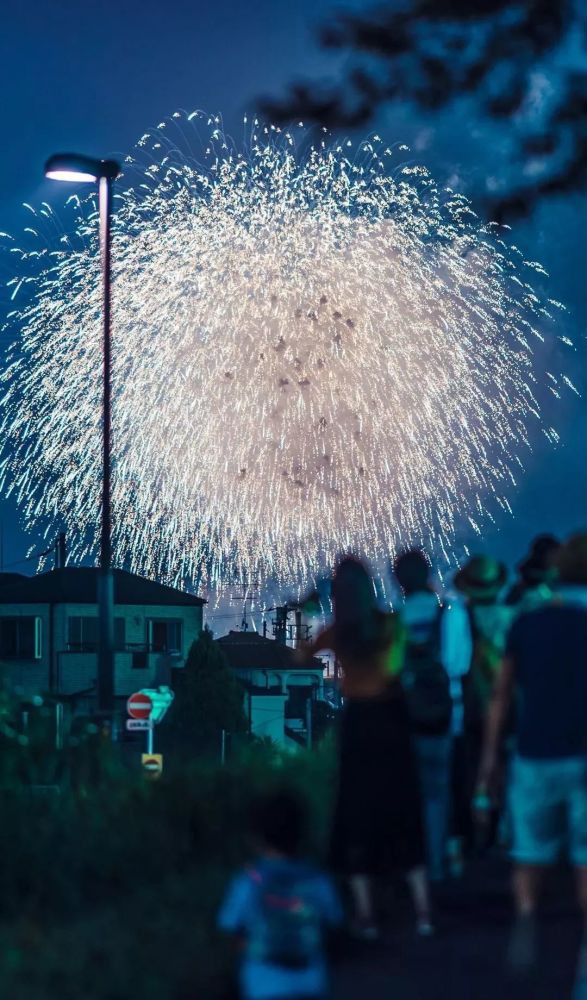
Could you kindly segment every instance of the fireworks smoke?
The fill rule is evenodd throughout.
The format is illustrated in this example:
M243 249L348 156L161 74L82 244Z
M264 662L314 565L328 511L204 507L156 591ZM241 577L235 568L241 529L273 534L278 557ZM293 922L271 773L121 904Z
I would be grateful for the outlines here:
M460 524L477 529L507 503L523 452L539 427L553 441L557 435L539 416L545 387L557 395L565 378L542 370L540 346L557 304L537 296L528 280L539 267L503 241L500 228L479 223L465 197L438 188L426 170L405 161L405 147L389 149L377 135L357 145L330 145L326 136L311 148L301 128L292 134L254 123L241 151L223 135L219 119L178 113L141 138L117 183L113 242L114 548L116 563L160 579L207 584L277 580L286 588L309 579L343 550L353 549L381 560L407 541L419 541L450 556ZM19 335L2 375L3 488L16 496L28 528L43 526L48 535L65 523L75 558L96 556L100 494L101 335L97 208L93 194L84 201L74 195L75 231L59 231L59 218L44 204L29 228L35 245L16 254L21 269L9 284L15 311L8 319ZM201 127L209 132L198 160L192 151Z

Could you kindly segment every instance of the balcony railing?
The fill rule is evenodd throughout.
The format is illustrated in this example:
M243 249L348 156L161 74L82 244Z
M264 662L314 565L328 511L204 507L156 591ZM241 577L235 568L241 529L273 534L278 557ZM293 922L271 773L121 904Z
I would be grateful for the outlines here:
M172 647L168 648L157 643L128 643L114 643L115 652L124 652L133 653L137 652L167 654L181 656L182 651ZM78 643L70 642L66 643L66 652L79 653L97 653L99 649L99 642L94 642L84 641Z

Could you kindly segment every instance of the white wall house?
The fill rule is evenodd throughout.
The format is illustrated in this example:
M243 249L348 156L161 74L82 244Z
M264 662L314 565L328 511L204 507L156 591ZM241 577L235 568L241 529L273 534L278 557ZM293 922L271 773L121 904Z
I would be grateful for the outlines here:
M98 653L97 569L65 567L31 577L0 573L0 677L25 698L40 692L49 692L66 696L89 694L96 688ZM169 684L170 668L183 666L191 645L202 632L203 599L116 568L114 575L115 661L115 695L122 699L140 688Z
M255 632L232 631L216 640L223 651L229 664L235 672L247 691L245 707L249 714L251 732L260 737L269 737L279 744L287 745L292 738L302 742L306 739L307 699L322 699L324 695L324 664L315 657L309 665L300 666L293 649L282 643L262 636Z

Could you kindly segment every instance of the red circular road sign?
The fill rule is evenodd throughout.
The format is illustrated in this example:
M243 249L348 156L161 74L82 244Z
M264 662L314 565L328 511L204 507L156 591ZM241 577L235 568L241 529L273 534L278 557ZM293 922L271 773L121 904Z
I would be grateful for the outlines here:
M127 705L127 712L132 718L145 720L149 719L153 708L153 704L150 697L142 693L135 693L128 698Z

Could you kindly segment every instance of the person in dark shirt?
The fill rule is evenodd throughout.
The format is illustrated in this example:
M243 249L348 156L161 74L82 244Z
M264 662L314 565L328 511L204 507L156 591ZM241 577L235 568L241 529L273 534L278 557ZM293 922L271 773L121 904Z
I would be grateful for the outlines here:
M490 708L477 797L490 796L497 762L500 737L516 691L516 752L510 782L510 812L513 832L514 888L517 918L510 950L511 963L519 968L532 964L535 938L535 915L542 872L566 854L575 868L579 901L587 920L587 534L573 536L559 551L556 560L561 582L551 602L520 616L512 627Z

